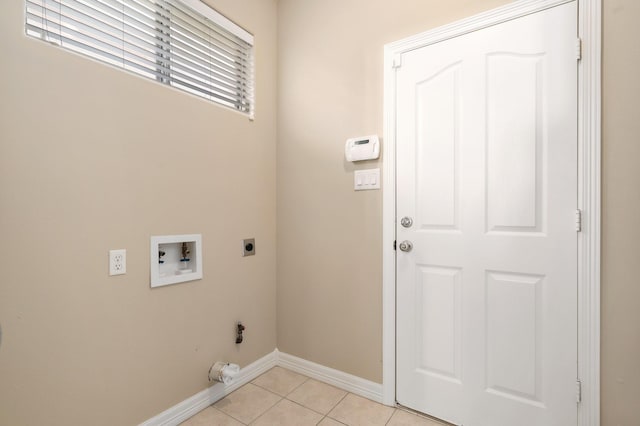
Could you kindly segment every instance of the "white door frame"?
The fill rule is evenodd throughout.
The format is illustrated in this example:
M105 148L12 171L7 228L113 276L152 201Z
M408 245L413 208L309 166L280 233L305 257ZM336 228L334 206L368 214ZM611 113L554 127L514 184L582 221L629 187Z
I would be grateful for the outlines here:
M578 406L578 426L598 426L600 422L600 253L601 157L601 0L576 0L578 4L578 35L582 41L581 56L578 66L578 207L582 212L582 230L578 235L578 356L577 376L581 383L581 402ZM395 67L400 65L401 53L409 51L568 2L572 0L519 0L496 9L395 42L385 45L384 64L384 135L383 248L383 402L388 405L396 404L396 292L395 234L396 198L396 172ZM576 54L580 51L577 43Z

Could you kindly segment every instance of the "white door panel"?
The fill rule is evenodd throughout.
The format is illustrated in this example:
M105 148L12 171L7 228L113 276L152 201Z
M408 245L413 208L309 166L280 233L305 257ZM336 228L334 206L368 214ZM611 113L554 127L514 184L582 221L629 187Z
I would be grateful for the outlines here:
M401 67L397 70L397 241L412 241L413 251L397 253L397 402L443 419L467 426L536 426L576 424L575 386L577 358L577 239L574 225L577 182L577 117L576 6L573 2L403 54ZM403 216L413 217L413 225L407 228L399 224Z

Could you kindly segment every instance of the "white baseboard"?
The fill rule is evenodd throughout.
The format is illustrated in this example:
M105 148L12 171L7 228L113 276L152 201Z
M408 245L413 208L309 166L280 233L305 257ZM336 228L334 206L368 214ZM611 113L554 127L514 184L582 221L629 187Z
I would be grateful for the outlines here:
M152 418L139 425L141 426L175 426L193 416L224 397L238 388L249 382L276 365L278 352L274 351L243 368L230 385L225 385L222 383L218 383L177 404Z
M251 381L274 366L279 366L304 375L374 401L383 403L383 389L382 385L362 378L281 352L276 348L275 350L249 365L243 368L230 386L218 383L181 402L139 425L140 426L176 426L224 397L238 388Z
M359 377L309 361L285 353L279 352L276 348L277 360L277 365L290 370L307 376L334 386L352 393L380 403L383 402L383 385Z

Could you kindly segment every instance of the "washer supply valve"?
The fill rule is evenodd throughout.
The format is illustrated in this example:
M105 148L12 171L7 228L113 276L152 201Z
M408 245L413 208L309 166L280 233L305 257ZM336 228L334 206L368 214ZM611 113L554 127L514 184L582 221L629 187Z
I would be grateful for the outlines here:
M245 330L245 326L240 322L238 322L237 325L237 329L236 344L239 344L243 342L243 331Z

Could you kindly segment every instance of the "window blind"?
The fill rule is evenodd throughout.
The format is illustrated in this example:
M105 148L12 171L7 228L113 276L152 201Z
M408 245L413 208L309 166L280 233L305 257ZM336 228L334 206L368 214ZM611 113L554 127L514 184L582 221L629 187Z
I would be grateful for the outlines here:
M26 34L99 60L245 113L253 116L253 37L243 29L197 0L26 0Z

